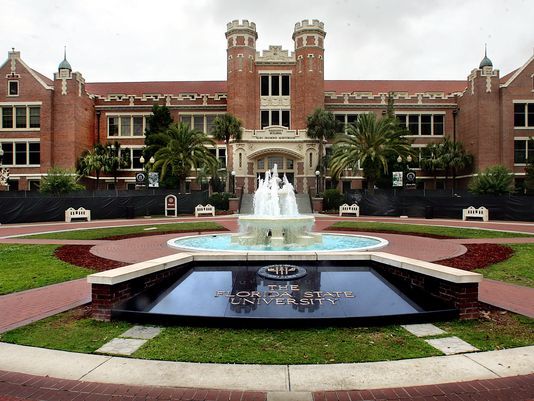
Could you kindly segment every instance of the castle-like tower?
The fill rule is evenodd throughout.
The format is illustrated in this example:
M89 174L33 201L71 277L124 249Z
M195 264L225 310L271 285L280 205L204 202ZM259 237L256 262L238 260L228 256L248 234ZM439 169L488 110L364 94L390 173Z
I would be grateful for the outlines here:
M256 73L255 62L257 33L255 23L244 20L241 22L235 20L227 24L226 39L227 37L227 82L228 112L237 116L241 119L244 127L250 129L256 128L256 124L258 111L258 86L256 82Z
M306 117L314 112L317 107L324 107L324 41L326 34L324 27L324 23L317 20L310 21L304 20L295 24L294 32L292 37L295 43L295 49L296 65L294 77L294 96L292 97L293 111L293 129L306 129Z

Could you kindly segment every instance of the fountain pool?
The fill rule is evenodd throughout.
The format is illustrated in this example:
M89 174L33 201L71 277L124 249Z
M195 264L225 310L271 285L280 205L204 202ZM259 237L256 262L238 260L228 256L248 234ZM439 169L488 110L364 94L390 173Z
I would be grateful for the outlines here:
M336 252L376 250L387 245L388 241L377 237L356 235L340 234L321 234L321 242L316 242L306 245L302 245L298 244L294 245L288 244L275 245L271 244L244 244L236 243L232 234L214 234L212 235L202 235L190 236L169 240L167 243L169 247L175 248L180 250L237 252L256 251L275 252L279 251L308 252Z

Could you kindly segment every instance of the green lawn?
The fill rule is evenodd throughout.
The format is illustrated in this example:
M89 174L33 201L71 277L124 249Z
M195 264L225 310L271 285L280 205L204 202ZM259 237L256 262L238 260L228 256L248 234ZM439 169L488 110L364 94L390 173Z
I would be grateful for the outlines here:
M476 272L483 274L485 278L491 279L534 288L534 244L530 243L531 244L506 244L514 250L514 253L512 257L504 261L487 267L483 269L477 269Z
M392 223L370 222L362 222L345 221L341 222L336 222L327 229L340 229L360 231L395 231L401 233L410 233L432 234L436 235L449 236L453 238L504 238L527 237L532 237L533 235L492 230L488 230L463 228L421 225Z
M404 359L442 355L439 351L430 346L422 339L412 335L398 325L384 327L299 329L293 330L200 328L196 327L166 327L159 336L147 342L133 357L146 359L216 363L295 364L315 364L361 362ZM0 341L32 346L77 352L91 353L133 325L123 322L101 322L90 319L82 309L77 309L1 334ZM483 350L491 350L530 345L534 344L534 320L510 314L493 313L490 320L457 321L436 323L450 335L455 335Z
M193 232L222 230L224 227L216 223L208 221L200 222L188 222L164 224L151 224L122 227L104 228L66 231L62 232L55 232L32 235L25 236L24 238L60 239L87 240L100 239L114 236L123 235L151 233L157 232L162 234L166 232L189 231ZM150 230L145 229L150 228Z
M32 245L10 244L0 244L0 295L11 293L80 278L84 277L94 272L91 270L71 265L55 258L54 252L58 245Z

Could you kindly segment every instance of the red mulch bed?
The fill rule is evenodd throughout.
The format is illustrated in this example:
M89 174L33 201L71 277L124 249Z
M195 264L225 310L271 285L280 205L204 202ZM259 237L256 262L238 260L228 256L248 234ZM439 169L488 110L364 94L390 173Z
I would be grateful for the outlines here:
M511 257L514 252L510 247L497 244L463 244L467 249L466 253L457 257L438 261L437 263L447 266L469 271L486 267L493 264L503 261Z
M87 268L98 271L103 271L128 265L128 263L121 262L103 258L93 255L90 251L93 245L64 245L58 248L57 248L54 254L59 259L65 262L78 266Z

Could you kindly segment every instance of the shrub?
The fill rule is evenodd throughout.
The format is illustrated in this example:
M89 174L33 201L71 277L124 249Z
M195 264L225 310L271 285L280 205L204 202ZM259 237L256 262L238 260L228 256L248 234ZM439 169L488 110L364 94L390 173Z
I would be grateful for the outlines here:
M53 167L47 172L47 176L43 177L40 186L40 192L58 195L61 194L83 190L86 188L78 182L80 177L72 170L64 169L57 167Z
M220 193L213 193L208 199L208 203L213 206L214 206L216 210L228 210L229 206L229 199L232 195L232 194L224 192Z
M325 210L334 210L339 208L344 202L344 196L339 190L335 189L329 189L324 191L323 198L323 206Z
M502 165L497 165L489 167L480 173L469 182L469 190L477 194L501 194L508 193L513 190L513 177L512 172Z

